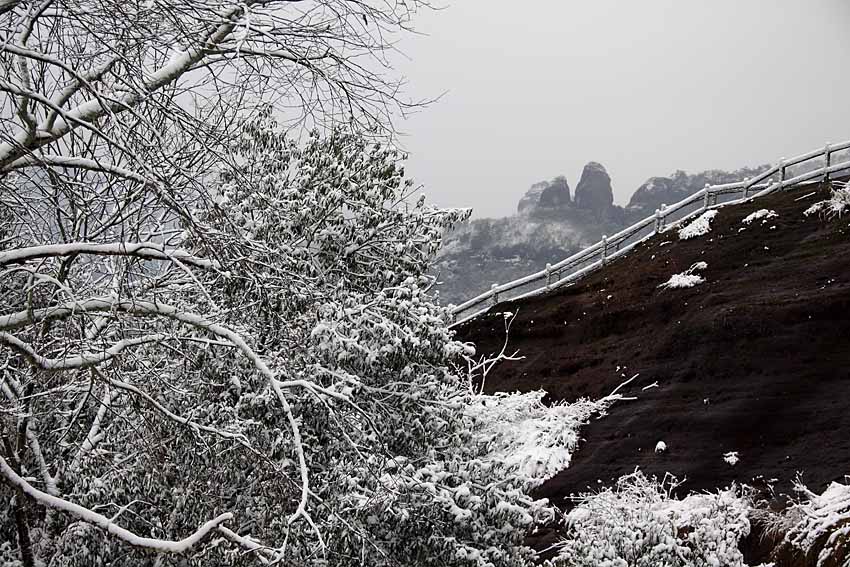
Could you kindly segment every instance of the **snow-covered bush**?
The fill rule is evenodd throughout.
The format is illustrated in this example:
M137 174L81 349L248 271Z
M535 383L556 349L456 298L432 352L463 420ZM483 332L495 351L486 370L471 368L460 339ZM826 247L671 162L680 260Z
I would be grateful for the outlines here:
M804 215L808 216L816 214L828 220L833 218L840 217L850 209L850 186L846 183L836 183L832 191L830 199L820 201L814 204L804 211Z
M805 496L804 500L785 512L784 516L795 521L785 536L785 543L790 545L811 557L817 556L814 563L817 567L839 565L846 565L850 558L850 485L832 482L822 494L814 494L799 482L796 489Z
M594 415L604 414L616 398L609 397L596 401L582 399L572 403L560 402L544 405L542 400L546 393L542 391L524 393L500 393L493 395L477 395L464 412L475 423L476 441L490 448L483 461L494 464L500 463L524 477L529 486L537 486L569 466L571 456L579 441L578 429Z
M686 240L704 235L710 232L711 228L711 221L717 216L718 212L715 208L704 212L698 217L687 225L679 230L678 233L680 240Z
M750 526L747 515L750 506L747 497L736 488L709 494L691 495L679 501L670 494L675 486L675 479L668 477L661 481L647 478L639 471L620 479L614 487L583 495L581 501L566 517L566 535L558 546L557 557L549 564L554 567L653 567L661 565L671 567L732 567L745 565L737 543L749 533Z
M705 279L694 272L707 269L707 263L701 261L695 263L691 266L686 271L672 275L669 280L659 285L658 288L671 289L689 288L704 283Z

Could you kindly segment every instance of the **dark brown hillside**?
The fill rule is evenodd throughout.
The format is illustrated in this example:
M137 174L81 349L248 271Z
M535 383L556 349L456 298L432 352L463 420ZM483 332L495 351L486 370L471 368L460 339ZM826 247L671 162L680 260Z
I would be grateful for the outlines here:
M570 467L543 485L538 494L563 505L565 497L641 468L645 473L661 475L668 471L686 480L683 490L703 490L756 479L776 479L777 492L788 492L798 472L810 488L819 490L850 472L850 216L829 222L802 214L812 203L829 195L824 186L773 195L748 204L721 209L708 235L681 242L674 231L655 236L628 256L572 286L544 297L502 304L492 311L518 311L509 344L527 358L495 368L488 378L487 391L545 389L554 400L604 396L633 374L641 374L626 390L639 399L618 403L606 418L591 422L582 432L584 439ZM479 353L496 352L503 340L503 317L486 315L459 327L459 337L476 343ZM706 262L705 283L694 288L665 290L657 286L698 261ZM743 217L764 207L780 214L765 224L758 220L741 232ZM738 451L741 460L732 467L722 457L728 451ZM662 439L668 451L656 455L653 448ZM641 389L657 381L658 388Z

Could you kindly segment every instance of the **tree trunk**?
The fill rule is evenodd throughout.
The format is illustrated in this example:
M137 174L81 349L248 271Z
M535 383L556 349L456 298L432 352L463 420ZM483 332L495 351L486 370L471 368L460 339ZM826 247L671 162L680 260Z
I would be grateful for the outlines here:
M28 521L25 503L25 494L19 489L15 498L14 506L19 548L21 557L24 567L35 567L35 562L30 538Z

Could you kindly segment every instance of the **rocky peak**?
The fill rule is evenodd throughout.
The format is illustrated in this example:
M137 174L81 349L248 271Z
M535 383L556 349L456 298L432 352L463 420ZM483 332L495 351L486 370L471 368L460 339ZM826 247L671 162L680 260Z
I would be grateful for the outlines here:
M721 184L735 182L757 175L770 166L764 165L754 168L745 168L732 172L717 170L711 170L690 174L680 170L676 171L668 177L651 177L633 194L627 207L630 216L651 214L652 211L664 204L673 204L693 194L701 189L707 184Z
M589 162L584 168L578 185L575 192L575 203L578 208L591 210L598 214L603 214L613 206L613 192L610 178L604 166L596 162Z
M532 209L536 208L540 200L541 193L548 187L548 181L542 181L532 185L528 191L523 196L518 203L517 212L521 214L530 212Z
M570 188L566 178L563 176L559 176L549 181L544 181L534 184L525 194L518 203L518 213L523 214L532 214L541 210L549 210L565 208L570 206L572 202L570 194Z
M676 187L686 185L679 181L675 173L673 177L651 177L638 188L632 196L629 202L629 208L638 205L642 208L652 207L657 208L660 204L665 203L670 204L678 193Z

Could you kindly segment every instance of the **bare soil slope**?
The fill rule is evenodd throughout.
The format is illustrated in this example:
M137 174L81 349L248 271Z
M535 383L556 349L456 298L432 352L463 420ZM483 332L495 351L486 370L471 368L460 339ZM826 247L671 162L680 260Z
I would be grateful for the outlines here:
M637 468L655 476L670 472L686 480L682 491L711 489L732 483L776 479L777 493L788 493L798 472L810 488L819 490L850 473L850 230L850 217L829 221L802 214L814 202L829 196L823 186L790 191L720 210L708 235L681 242L674 230L655 236L629 255L574 285L546 296L502 304L492 311L518 311L509 342L526 359L497 366L488 377L486 391L546 390L553 399L597 398L608 394L628 377L641 375L624 390L639 399L618 403L608 416L588 424L571 466L543 485L538 493L564 506L565 497L608 482ZM460 326L459 337L477 344L479 353L496 352L504 339L502 315L489 314ZM698 261L706 262L705 283L689 289L662 289L657 286ZM775 210L780 217L744 226L741 219L762 208ZM724 461L723 454L737 450L740 460L734 467ZM663 440L669 449L656 455L655 444Z

